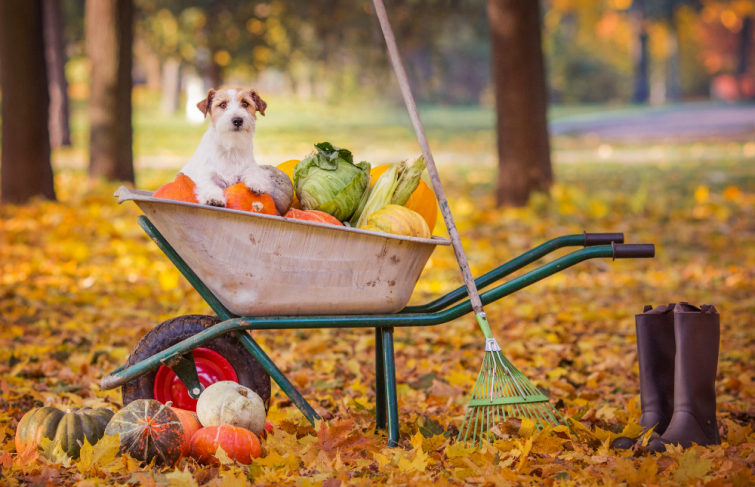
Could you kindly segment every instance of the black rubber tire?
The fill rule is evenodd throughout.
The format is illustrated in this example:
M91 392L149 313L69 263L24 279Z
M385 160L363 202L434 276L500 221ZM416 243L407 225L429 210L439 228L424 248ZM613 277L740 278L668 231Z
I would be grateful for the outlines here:
M129 367L209 328L220 322L219 318L203 315L188 315L175 318L162 323L151 330L135 345L127 361ZM269 408L271 395L271 383L270 376L254 358L232 334L226 334L201 346L219 353L228 360L236 372L239 384L254 390L263 400L267 412ZM122 386L122 398L124 406L138 399L154 399L153 387L158 368Z

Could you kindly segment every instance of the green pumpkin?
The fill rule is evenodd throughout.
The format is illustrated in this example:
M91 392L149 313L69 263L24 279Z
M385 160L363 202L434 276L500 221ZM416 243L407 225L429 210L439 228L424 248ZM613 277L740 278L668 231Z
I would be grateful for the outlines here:
M18 425L15 440L17 453L21 453L33 444L35 448L40 446L43 437L53 441L54 448L58 446L71 458L78 459L85 439L92 445L96 444L103 436L106 427L114 413L108 409L76 408L69 409L64 412L54 407L43 407L34 409L26 413Z

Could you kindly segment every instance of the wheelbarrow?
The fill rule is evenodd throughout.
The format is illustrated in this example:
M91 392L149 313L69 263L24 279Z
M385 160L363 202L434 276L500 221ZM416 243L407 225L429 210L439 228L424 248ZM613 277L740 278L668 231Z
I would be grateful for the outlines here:
M119 202L132 200L146 213L137 220L145 231L215 312L217 317L191 315L175 318L152 329L134 348L127 362L101 380L103 390L122 386L124 405L136 399L155 399L192 410L204 387L218 380L234 380L256 391L269 408L272 378L312 424L319 415L248 333L257 330L337 328L373 328L375 333L376 401L376 427L387 430L389 447L398 445L399 429L393 335L396 327L436 326L473 312L486 338L485 351L501 351L491 333L482 307L585 260L596 258L653 258L653 244L624 244L623 233L566 235L546 242L475 280L472 276L413 99L382 0L373 0L399 85L427 165L428 172L451 240L413 238L153 198L149 192L118 189ZM453 245L465 285L423 306L406 306L422 270L437 245ZM562 247L584 247L479 294L478 289L483 289Z
M122 386L124 405L136 399L155 399L191 410L205 387L218 380L234 380L258 392L269 408L272 378L312 424L320 416L257 343L249 332L259 330L337 328L371 328L375 329L376 425L388 431L389 445L397 444L399 428L393 336L395 328L441 325L473 311L464 286L421 306L406 306L422 270L436 246L450 244L439 236L428 239L405 237L305 221L154 198L148 192L119 188L119 202L134 201L145 214L137 218L140 225L218 316L214 317L190 315L169 320L150 331L134 348L127 363L101 379L103 390ZM481 303L488 304L583 261L596 258L653 258L653 244L625 244L621 233L583 234L556 237L474 280L481 290L562 247L583 247L480 294Z

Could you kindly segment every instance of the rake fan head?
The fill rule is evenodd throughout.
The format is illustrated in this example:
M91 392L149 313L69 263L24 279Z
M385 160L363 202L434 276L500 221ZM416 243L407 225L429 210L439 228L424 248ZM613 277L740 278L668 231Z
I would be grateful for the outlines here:
M502 354L499 346L493 337L486 340L485 354L482 367L472 393L463 424L459 432L458 441L470 440L477 446L481 446L483 440L491 441L490 428L512 417L530 418L540 430L549 425L555 426L566 423L561 415L544 395Z

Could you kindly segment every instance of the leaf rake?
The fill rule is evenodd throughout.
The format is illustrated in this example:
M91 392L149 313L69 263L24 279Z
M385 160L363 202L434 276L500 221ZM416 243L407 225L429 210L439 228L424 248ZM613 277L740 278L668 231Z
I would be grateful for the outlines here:
M483 440L491 441L491 428L513 417L527 418L533 421L539 430L549 425L566 424L562 416L550 402L548 398L539 391L537 387L504 356L495 338L493 338L484 314L476 316L482 330L486 337L485 350L482 367L472 392L472 397L468 405L464 420L457 439L459 441L471 441L477 446L481 446Z
M563 418L533 384L504 357L496 341L492 336L474 280L429 146L398 50L394 36L382 0L372 0L386 41L394 70L415 132L427 164L427 169L468 293L476 318L486 338L485 356L482 369L478 377L459 437L467 440L469 433L477 446L481 446L483 437L489 438L490 430L496 420L514 416L523 416L532 419L541 430L546 424L563 424Z

